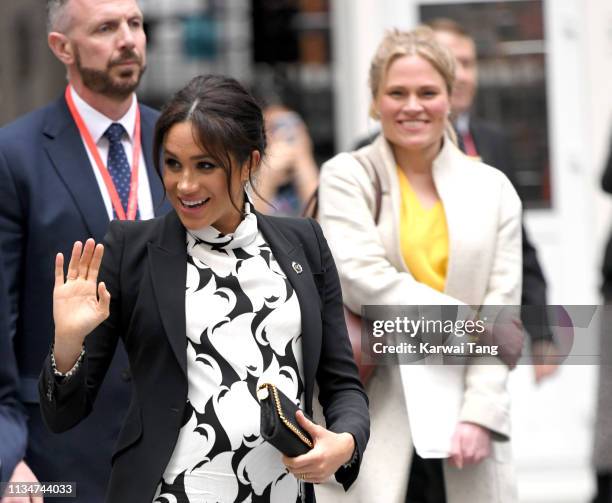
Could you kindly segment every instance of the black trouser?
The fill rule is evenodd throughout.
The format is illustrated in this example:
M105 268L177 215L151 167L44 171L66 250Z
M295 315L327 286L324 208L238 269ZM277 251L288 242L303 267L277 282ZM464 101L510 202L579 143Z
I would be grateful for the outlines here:
M412 461L406 498L406 503L446 503L445 486L441 459L422 459L414 450Z

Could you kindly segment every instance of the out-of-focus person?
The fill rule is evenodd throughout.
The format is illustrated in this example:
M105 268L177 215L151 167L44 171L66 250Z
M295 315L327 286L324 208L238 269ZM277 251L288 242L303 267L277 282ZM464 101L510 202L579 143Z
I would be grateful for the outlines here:
M56 503L80 501L91 503L102 503L108 482L112 459L123 416L129 405L132 384L128 361L123 348L119 348L99 395L99 408L77 428L62 435L53 435L43 423L39 408L38 375L52 341L53 326L51 297L54 283L52 254L56 249L68 254L75 240L102 239L112 218L147 219L168 209L159 205L163 194L162 186L153 169L151 154L153 130L157 112L138 103L135 92L146 64L146 39L143 27L143 16L135 0L48 0L48 45L66 69L68 84L65 93L53 102L20 118L0 129L0 243L4 254L3 271L7 282L9 309L8 335L14 345L15 352L2 353L5 366L16 365L19 371L19 397L28 415L28 445L24 461L12 480L17 482L75 482L76 493L52 498Z
M258 191L262 197L254 196L257 209L262 212L290 216L297 216L302 214L304 208L317 188L319 171L313 155L313 148L312 141L305 124L297 113L281 105L270 105L264 109L264 114L269 143L268 154L261 171L261 179L258 183Z
M91 240L74 244L66 276L61 253L56 257L54 300L55 339L40 380L41 406L46 421L55 432L72 428L90 414L116 345L123 339L130 359L136 398L126 417L113 464L107 503L230 502L247 501L313 503L313 485L333 476L347 489L355 481L369 434L368 403L355 366L343 316L340 286L332 256L318 224L311 219L267 217L254 210L244 191L257 174L265 154L266 138L262 110L242 85L230 77L212 75L196 77L172 97L155 125L154 158L173 210L163 217L141 222L111 222L104 246ZM312 449L297 457L286 457L262 437L257 392L264 383L273 383L302 410L293 417L284 417L279 436L292 435L298 423L312 438ZM310 422L315 382L320 391L327 428Z
M508 137L501 126L493 122L474 115L472 109L478 86L478 67L476 45L474 40L462 26L451 19L437 18L426 23L435 31L437 39L451 50L457 61L455 82L451 96L452 119L456 131L460 148L468 155L479 158L485 163L495 167L504 173L516 187L515 177L516 169ZM523 258L523 281L521 303L525 307L522 317L531 341L531 352L535 379L537 383L554 373L558 367L550 358L556 352L551 329L546 316L547 288L543 272L537 257L537 252L523 224L522 228Z
M521 291L521 202L505 174L463 154L455 144L449 118L456 60L426 26L410 31L388 31L378 48L370 66L371 115L380 121L383 131L371 144L351 154L342 153L323 164L319 192L319 217L337 264L347 307L358 314L363 304L394 305L518 305ZM345 499L352 502L418 502L480 503L517 502L517 497L510 445L510 408L507 381L509 368L517 362L523 338L517 311L511 332L514 349L504 363L493 356L462 366L434 365L378 365L367 386L372 424L371 441L362 466L362 474ZM382 182L379 221L374 218L377 203L374 169ZM330 495L331 487L321 487L321 501L343 501L341 493Z
M612 503L612 356L612 336L610 330L612 323L612 233L606 245L602 266L602 293L604 301L604 307L601 322L599 346L600 363L598 367L598 385L594 433L593 456L593 464L596 474L596 494L592 503ZM601 187L607 194L612 194L612 138L609 151L601 182Z

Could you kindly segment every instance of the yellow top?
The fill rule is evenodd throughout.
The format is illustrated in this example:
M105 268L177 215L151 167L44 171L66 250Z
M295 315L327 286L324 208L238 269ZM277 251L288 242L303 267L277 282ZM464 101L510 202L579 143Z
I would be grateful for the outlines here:
M441 292L445 289L449 251L448 229L444 209L441 201L436 202L431 208L427 209L423 207L404 172L398 166L397 170L401 195L400 220L400 244L403 257L408 269L416 280Z

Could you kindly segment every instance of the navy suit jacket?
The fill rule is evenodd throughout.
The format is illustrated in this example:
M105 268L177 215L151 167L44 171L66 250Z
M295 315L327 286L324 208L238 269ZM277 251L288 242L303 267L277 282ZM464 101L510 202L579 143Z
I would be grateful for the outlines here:
M63 431L73 427L99 407L96 395L117 341L122 338L126 346L134 376L135 393L113 459L113 470L107 498L108 503L150 503L165 468L171 457L184 416L188 390L186 341L185 290L187 267L186 232L174 211L164 217L142 222L113 222L110 227L100 274L111 294L110 317L88 336L85 343L86 355L78 372L65 382L58 385L48 362L43 370L40 383L41 405L45 419L54 431ZM319 226L312 220L266 216L257 213L258 226L278 263L292 284L301 308L305 405L306 413L312 415L312 403L315 381L319 387L319 399L325 415L327 428L336 432L350 432L355 438L358 460L347 468L339 468L336 479L347 488L357 476L362 455L369 436L368 401L359 378L345 324L340 284L331 253ZM306 493L308 503L314 501L312 486L308 483ZM293 268L296 262L303 267L299 273Z
M36 382L53 337L52 302L54 256L61 251L68 257L74 241L91 237L100 242L105 235L109 221L107 211L81 138L63 96L49 105L31 113L0 129L0 244L4 252L4 270L9 292L9 333L14 342L16 362L19 369L19 393L29 415L29 439L26 460L40 481L76 481L78 501L101 502L109 477L111 452L120 428L121 419L129 403L131 386L127 360L123 347L118 351L100 394L101 403L97 412L75 430L60 436L50 434L42 422L38 404ZM141 105L142 150L147 165L154 206L157 212L167 211L169 205L160 206L164 191L152 163L152 138L157 112Z
M8 481L17 463L23 458L27 439L26 418L18 401L17 389L18 385L17 369L13 358L4 356L13 354L13 346L8 330L8 313L7 292L2 269L0 267L0 354L2 358L0 365L0 481Z

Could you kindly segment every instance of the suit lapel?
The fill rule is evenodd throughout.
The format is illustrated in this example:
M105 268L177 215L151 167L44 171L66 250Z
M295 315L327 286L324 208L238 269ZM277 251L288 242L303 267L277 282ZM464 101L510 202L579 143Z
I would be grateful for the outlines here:
M182 370L186 374L186 324L185 297L187 262L186 239L185 230L176 214L173 210L163 220L162 232L159 241L148 245L148 258L150 262L153 287L164 329L169 339L170 344Z
M47 153L54 168L66 186L83 218L90 235L100 242L104 238L109 221L105 206L86 151L77 128L62 97L56 103L56 107L48 112L43 129L43 146Z
M293 243L271 222L271 218L256 212L258 225L276 260L291 284L297 296L301 312L302 346L305 390L308 409L311 405L311 399L321 347L322 325L318 291L314 282L313 273L318 273L322 271L312 271L309 263L304 253L301 243Z
M140 106L141 113L142 131L141 137L142 149L147 170L148 178L152 197L153 207L156 216L165 215L171 208L169 202L164 199L164 195L163 186L155 169L153 161L153 134L155 126L155 117L150 111Z

